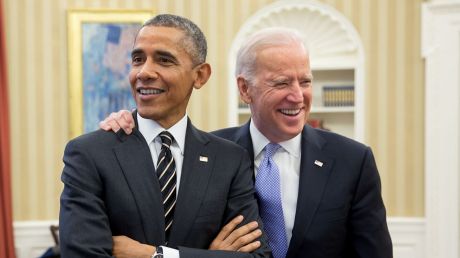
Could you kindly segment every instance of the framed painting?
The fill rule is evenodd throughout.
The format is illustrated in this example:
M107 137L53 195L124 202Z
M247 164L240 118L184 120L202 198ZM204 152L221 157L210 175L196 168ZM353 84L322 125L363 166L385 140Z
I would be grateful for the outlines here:
M131 51L135 37L142 24L153 16L153 11L145 10L68 10L68 54L69 66L68 70L69 88L69 126L71 138L97 129L99 121L111 113L120 109L131 109L135 107L135 103L132 97L128 77L131 61Z

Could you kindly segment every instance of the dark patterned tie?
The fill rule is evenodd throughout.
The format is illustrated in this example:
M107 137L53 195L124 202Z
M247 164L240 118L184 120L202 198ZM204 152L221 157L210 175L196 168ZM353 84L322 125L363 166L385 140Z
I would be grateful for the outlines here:
M172 135L168 131L164 131L158 136L160 136L162 143L161 151L159 155L156 169L161 189L165 214L165 231L166 241L170 240L169 239L169 235L170 231L173 221L174 211L176 200L176 168L174 160L171 152L170 147L174 139Z

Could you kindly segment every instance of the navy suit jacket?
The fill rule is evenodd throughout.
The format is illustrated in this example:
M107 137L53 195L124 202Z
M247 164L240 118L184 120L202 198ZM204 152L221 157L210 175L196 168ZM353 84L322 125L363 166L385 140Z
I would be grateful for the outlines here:
M160 188L148 145L136 126L132 135L126 135L121 130L116 134L100 130L78 137L67 144L63 160L65 164L61 177L64 187L61 197L60 222L60 241L62 257L76 258L101 257L112 257L112 236L125 235L142 243L158 246L164 244L164 213ZM201 250L207 249L222 227L237 215L243 214L246 222L259 220L257 202L254 195L252 174L250 170L250 161L246 150L233 143L198 130L188 120L181 180L174 216L174 220L168 246L178 248L181 258L194 257L271 257L265 235L260 238L262 247L251 254L233 252Z
M392 245L386 221L386 213L381 194L381 184L376 164L371 149L355 141L337 134L305 126L302 132L301 147L301 157L299 191L294 225L288 251L286 258L392 258ZM232 141L247 149L253 162L254 152L248 123L242 126L215 131L216 135ZM322 167L315 164L315 160L323 163Z

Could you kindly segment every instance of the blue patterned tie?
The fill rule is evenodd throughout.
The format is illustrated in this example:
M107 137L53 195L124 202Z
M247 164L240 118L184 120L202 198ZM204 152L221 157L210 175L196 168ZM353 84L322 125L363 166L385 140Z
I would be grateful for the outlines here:
M282 205L281 201L280 180L279 170L272 157L281 146L273 143L268 143L265 148L265 155L260 165L256 176L255 187L259 199L260 209L260 213L269 241L269 245L272 250L274 258L282 258L286 257L288 246Z

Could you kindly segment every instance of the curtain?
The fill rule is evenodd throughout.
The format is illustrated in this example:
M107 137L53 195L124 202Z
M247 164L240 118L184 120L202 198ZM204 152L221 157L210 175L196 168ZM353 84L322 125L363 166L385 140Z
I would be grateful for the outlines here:
M8 102L7 79L6 46L3 4L3 0L0 0L0 258L15 258L12 220L11 189L10 164L10 153L9 130L9 111Z

